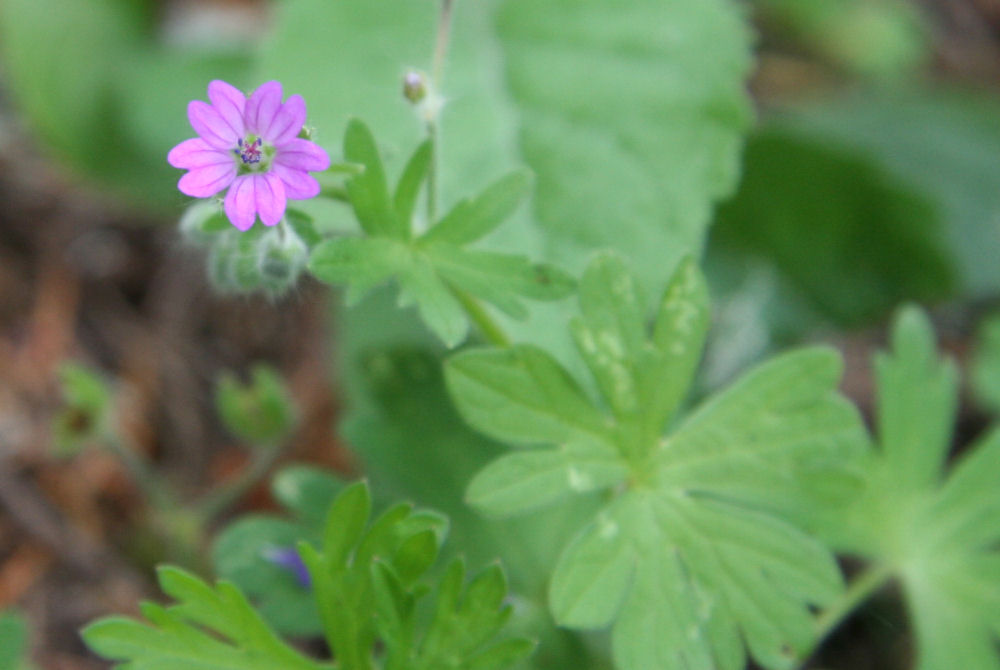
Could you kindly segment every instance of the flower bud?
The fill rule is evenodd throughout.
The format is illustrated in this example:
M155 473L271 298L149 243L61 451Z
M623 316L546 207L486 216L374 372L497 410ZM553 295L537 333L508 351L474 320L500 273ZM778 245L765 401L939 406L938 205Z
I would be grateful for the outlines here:
M427 94L427 84L426 77L422 72L415 70L410 70L404 75L403 82L403 96L410 102L414 104L418 104L423 101Z
M230 225L224 214L217 204L211 200L197 200L184 213L179 222L179 229L184 239L191 244L200 247L209 246L220 233L227 231Z
M59 456L71 456L84 448L87 444L99 439L104 433L112 407L111 389L97 373L80 364L68 362L60 366L59 375L64 404L53 420L52 432L55 451Z
M282 294L295 285L308 260L309 250L304 241L293 230L283 222L267 232L258 243L257 269L262 288L273 294Z
M263 365L253 367L250 384L243 385L231 374L225 374L219 380L216 391L216 408L223 423L232 434L253 445L268 447L274 447L287 438L296 425L296 408L279 374L271 368Z

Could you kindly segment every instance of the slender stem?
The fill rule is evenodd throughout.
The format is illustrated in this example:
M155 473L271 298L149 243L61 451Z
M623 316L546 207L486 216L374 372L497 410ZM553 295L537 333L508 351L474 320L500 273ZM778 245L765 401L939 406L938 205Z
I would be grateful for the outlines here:
M281 454L281 449L271 446L262 446L254 449L252 461L242 469L239 474L225 482L212 493L204 498L197 507L196 514L207 523L225 511L243 497L254 486L263 479Z
M454 0L442 0L432 64L430 92L430 110L426 117L426 128L429 141L431 154L426 183L427 225L433 225L436 217L438 182L437 170L440 151L438 125L437 125L445 62L449 41ZM511 345L510 339L477 299L465 291L454 287L453 293L486 340L496 346L505 348Z
M511 345L511 341L502 328L489 314L478 300L464 290L452 287L452 292L459 301L467 314L487 341L500 348L506 348Z
M108 449L123 465L135 483L143 492L153 506L160 510L170 509L174 505L175 497L153 470L148 461L135 450L123 443L119 436L112 434L107 434L102 442Z
M453 0L442 0L441 10L439 18L435 47L432 74L432 81L434 90L439 90L443 79L443 73L445 57L447 52L450 32Z
M436 119L429 118L426 123L426 127L430 150L430 155L429 164L426 181L426 207L427 219L426 226L432 226L435 222L436 217L437 195L438 185L437 172L438 154L439 154Z
M440 101L440 94L443 84L444 67L449 41L452 14L453 0L442 0L438 23L432 66L428 106L426 116L426 126L430 147L431 155L427 178L427 226L433 225L436 217L437 195L438 186L437 169L440 151L437 125Z
M337 185L329 185L321 188L320 196L333 200L349 204L351 202L347 191L345 187Z
M844 619L863 602L880 590L891 579L893 572L891 566L884 564L875 564L868 567L850 582L842 597L821 612L815 622L816 634L814 640L814 649L841 624ZM811 655L812 649L806 656Z

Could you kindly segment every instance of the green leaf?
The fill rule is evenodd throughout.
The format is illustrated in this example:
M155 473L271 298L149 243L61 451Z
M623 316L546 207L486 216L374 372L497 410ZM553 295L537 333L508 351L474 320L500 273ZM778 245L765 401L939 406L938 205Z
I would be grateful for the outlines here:
M357 302L371 289L403 271L413 262L407 247L395 240L379 237L359 238L346 237L327 240L319 244L313 252L309 264L309 270L320 280L330 283L348 283L347 301L349 305Z
M53 421L53 445L57 454L61 456L71 456L83 449L90 442L101 439L109 428L108 424L113 410L112 391L108 384L98 373L79 363L67 361L60 366L59 375L64 405L56 415Z
M746 152L744 178L735 197L721 207L712 233L713 251L740 254L741 266L746 263L743 255L761 259L777 268L778 274L817 311L841 324L855 326L873 321L885 315L902 300L935 301L952 294L956 284L956 269L947 248L940 208L925 192L890 172L862 152L788 127L778 118L750 139Z
M976 296L994 296L1000 281L1000 266L995 261L996 234L993 223L1000 214L1000 134L994 121L1000 111L997 96L931 86L894 89L886 94L862 93L853 96L784 110L779 118L782 126L832 146L843 147L874 162L890 177L930 201L940 212L942 237L959 289Z
M150 603L144 604L143 613L152 625L120 617L109 617L88 625L81 634L92 650L107 659L128 662L128 667L138 670L156 670L177 667L211 670L286 668L293 670L328 670L332 666L308 659L281 640L254 610L239 590L229 582L220 582L213 588L193 575L176 568L160 568L159 577L162 590L178 599L178 604L166 609Z
M338 564L346 561L351 550L359 540L367 523L371 509L371 500L367 484L362 481L347 487L336 498L327 516L323 540L323 551L327 560Z
M517 297L524 296L539 300L558 300L570 294L575 286L574 279L559 269L550 265L532 263L525 257L508 254L466 250L449 244L437 243L425 248L439 275L455 288L467 292L496 306L514 318L523 319L527 317L528 311Z
M538 449L499 460L474 480L468 495L494 512L520 512L575 490L614 486L609 502L564 550L550 584L550 606L559 624L590 629L614 623L614 659L621 668L670 668L736 669L744 666L744 644L757 662L766 668L791 668L813 644L811 608L831 602L844 588L831 553L802 530L831 503L809 485L820 477L840 477L856 459L865 439L856 411L835 392L841 366L836 353L822 349L802 350L763 364L683 418L673 418L694 373L708 322L706 290L696 264L682 263L667 286L652 328L647 328L646 309L636 282L619 259L606 255L595 258L585 273L581 295L582 317L574 322L579 348L601 390L606 407L597 406L549 355L530 347L462 352L448 360L446 378L457 408L472 425L490 435L520 445L558 445L558 449ZM537 491L525 492L526 504L519 505L515 495L533 484ZM575 469L578 486L567 485ZM663 436L669 418L673 429Z
M535 646L529 641L517 638L498 643L503 646L491 646L492 640L509 618L510 608L502 604L507 592L506 578L498 564L484 568L466 587L464 562L457 558L449 566L438 589L433 617L425 635L413 651L411 664L406 667L418 670L455 670L482 667L508 667L526 658Z
M347 304L356 303L365 293L390 278L395 278L400 288L399 306L416 305L423 322L450 348L464 340L470 324L462 302L479 297L520 319L529 315L519 296L551 301L566 296L573 289L573 279L553 266L533 263L517 255L466 250L449 241L438 241L432 230L414 242L409 240L410 218L417 193L432 159L430 145L426 143L413 155L396 190L394 214L387 214L388 193L380 156L369 131L359 120L350 122L344 144L353 148L349 158L366 164L365 172L354 177L348 187L360 222L368 237L331 239L315 246L308 268L322 281L348 284ZM515 174L490 187L484 194L457 207L444 230L460 230L467 224L475 228L498 225L520 200L524 176ZM400 235L391 228L373 223L401 213L405 214L406 235ZM452 236L457 241L471 241L468 228Z
M988 409L995 414L1000 414L1000 315L991 315L977 328L976 347L971 367L971 378L970 382L974 396L979 405Z
M343 481L327 470L308 465L288 465L281 470L272 478L271 489L274 497L305 522L319 529L325 521L327 512L331 503L341 491L344 485Z
M0 612L0 670L20 670L27 667L25 660L28 646L28 626L26 620L16 611L9 610Z
M533 216L542 224L541 235L524 220L502 228L489 241L515 253L535 254L541 241L547 258L577 273L595 248L614 247L635 262L644 287L658 286L664 268L700 249L714 202L736 185L741 138L752 118L744 83L751 66L751 39L742 5L726 0L691 2L524 0L498 2L456 3L443 95L448 101L441 118L441 202L448 203L525 160L537 179ZM302 0L279 7L273 37L261 50L260 77L275 77L308 100L312 123L334 135L351 114L366 119L401 166L423 129L399 91L399 80L406 67L427 65L433 46L436 4L402 5L394 0Z
M450 569L438 588L427 583L449 523L441 514L402 503L390 507L369 524L371 497L364 481L345 487L329 505L325 530L318 531L306 523L295 524L262 517L246 517L233 526L249 529L243 536L229 528L215 551L241 550L238 540L249 540L249 531L258 530L263 536L302 531L295 549L309 571L311 588L298 586L314 600L308 611L322 622L322 630L341 670L381 667L387 670L466 669L470 667L508 667L530 653L533 645L517 638L504 639L499 635L509 615L506 579L498 564L485 569L466 586L464 569ZM223 581L214 589L189 573L175 568L160 569L161 587L179 603L167 609L147 604L143 611L157 629L121 618L94 623L85 634L92 648L108 657L132 661L142 668L170 668L169 663L189 662L195 668L238 668L246 652L262 650L247 667L263 667L264 662L291 668L304 666L276 662L283 645L234 585ZM283 472L275 486L277 497L304 513L333 488L316 470L300 467ZM264 602L303 609L303 602L282 596L280 585L259 569L245 564L241 576L255 588L278 584L279 594L263 593ZM418 601L437 591L435 620L428 623L416 616ZM222 556L231 569L241 567L231 557ZM284 622L297 621L294 613L285 612ZM314 663L312 667L331 669L333 665ZM183 641L186 649L169 650ZM304 625L295 632L313 632ZM256 647L246 641L252 636Z
M381 158L372 133L364 123L357 119L352 119L347 126L344 138L344 156L349 161L358 163L364 166L364 171L352 177L347 183L348 192L357 217L364 231L371 236L384 236L395 239L405 240L409 235L409 220L401 221L397 216L390 200L388 184Z
M303 541L319 546L328 509L345 484L328 472L311 466L293 465L280 470L271 481L272 494L292 513L290 518L267 515L246 515L227 526L217 537L212 548L212 560L215 571L221 577L234 583L256 603L262 616L279 632L297 635L315 635L323 632L318 612L310 589L301 583L295 571L274 559L283 554L290 556L298 542Z
M883 456L893 472L899 490L920 490L936 483L949 450L957 408L957 372L951 363L941 363L937 358L932 328L924 315L914 308L900 313L895 322L892 340L893 354L876 356L877 401L878 429Z
M573 633L555 628L543 605L549 567L556 560L559 548L594 510L596 500L578 498L560 508L538 511L522 518L501 520L484 519L463 502L462 494L474 473L502 452L502 446L472 431L457 414L447 396L441 372L440 348L427 349L385 344L393 341L392 323L377 322L384 341L377 348L366 347L348 359L353 364L345 366L352 395L349 405L352 409L342 430L345 440L355 446L368 474L381 490L445 511L450 519L450 547L442 550L446 557L454 556L456 547L476 566L502 556L518 600L518 614L513 623L519 633L541 638L538 656L526 666L540 670L557 667L608 668L603 651L586 646ZM362 313L354 328L367 323Z
M468 330L468 319L459 301L437 273L432 261L425 257L416 257L414 263L410 264L400 276L400 306L406 306L415 302L423 322L450 348L456 346L464 340Z
M931 31L928 18L906 2L887 2L871 3L864 0L816 0L806 3L789 0L758 0L756 5L766 20L778 24L802 47L826 57L838 65L851 69L859 74L886 77L899 77L911 73L931 57Z
M570 441L609 443L611 439L604 421L580 387L547 352L532 346L519 345L506 349L474 349L463 352L449 359L446 365L446 379L449 390L464 418L475 428L494 438L521 444L546 442L559 443Z
M916 633L919 670L942 670L955 667L1000 668L995 641L1000 634L1000 527L1000 489L995 485L1000 473L1000 432L995 429L972 445L948 473L943 472L955 413L957 384L953 365L936 357L932 328L923 313L910 306L900 312L893 327L892 352L877 357L879 447L873 450L865 467L866 489L841 521L841 534L830 537L840 548L869 559L900 580Z
M461 200L438 222L421 237L425 243L445 242L456 245L464 245L478 240L491 232L511 216L517 207L527 195L530 184L529 174L523 170L508 174L487 187L480 195L474 198Z
M577 270L584 267L589 250L608 247L628 256L645 288L659 286L664 267L671 267L686 254L698 253L714 200L728 193L737 181L739 144L751 118L742 83L750 68L749 37L740 7L730 2L662 3L639 0L611 3L595 0L581 2L518 0L502 3L497 25L506 62L506 79L521 121L521 151L537 178L536 216L547 234L551 259Z
M133 53L143 33L144 3L126 3L115 0L96 0L86 3L67 4L58 0L16 0L4 4L0 16L4 60L13 64L9 76L11 88L19 105L38 132L64 155L83 166L96 159L100 164L111 151L100 144L106 137L109 124L103 118L112 80L109 74L112 64ZM83 67L67 68L67 63L87 64ZM59 48L50 48L58 42Z
M397 219L411 229L410 223L413 217L414 210L420 189L425 180L433 158L433 147L429 140L420 144L409 160L397 185L393 200L394 208Z
M521 514L551 504L573 493L582 493L611 487L624 480L627 472L618 459L614 450L606 446L569 443L557 450L535 450L504 455L480 471L469 484L466 493L466 501L485 513L503 517Z

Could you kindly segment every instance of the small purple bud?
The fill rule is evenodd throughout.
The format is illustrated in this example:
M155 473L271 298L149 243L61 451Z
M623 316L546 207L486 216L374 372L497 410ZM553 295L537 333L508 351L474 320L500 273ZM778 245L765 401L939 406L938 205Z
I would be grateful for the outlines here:
M403 81L403 94L405 98L413 104L417 104L424 100L427 94L427 86L425 74L415 70L410 70L405 75Z
M292 547L271 547L263 551L263 557L273 564L287 571L293 575L300 586L306 589L311 588L311 578L307 568L296 549Z

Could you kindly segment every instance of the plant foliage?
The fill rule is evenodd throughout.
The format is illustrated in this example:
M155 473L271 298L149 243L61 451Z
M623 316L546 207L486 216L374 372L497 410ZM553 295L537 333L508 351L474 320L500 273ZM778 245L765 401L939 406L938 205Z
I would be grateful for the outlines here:
M447 522L441 515L402 504L393 506L370 523L371 501L367 483L361 481L344 488L330 506L318 545L301 540L296 549L307 567L323 633L335 660L321 661L304 656L276 633L234 583L222 580L213 587L189 572L170 566L158 570L160 588L177 602L166 607L147 602L141 608L147 623L114 616L90 624L82 635L90 647L104 657L120 661L137 670L180 667L213 670L233 669L370 670L417 669L484 670L505 668L529 655L534 643L521 638L495 639L512 612L505 604L506 580L498 564L485 568L467 584L464 563L455 558L440 580L428 581L427 574L437 557ZM417 603L432 593L433 614L427 623L419 618Z
M1000 632L1000 515L1000 432L995 429L982 436L950 469L947 465L957 404L957 372L952 362L938 358L930 324L918 309L910 307L898 314L892 334L892 351L879 356L875 362L878 390L878 445L867 453L862 467L867 486L840 524L830 530L831 543L840 550L869 558L877 569L900 579L916 633L919 670L944 670L948 668L975 668L985 670L1000 668L996 645Z
M345 157L364 166L363 172L349 180L347 188L354 211L366 236L337 238L321 243L313 253L309 268L322 281L348 284L347 302L352 304L377 285L393 277L400 286L400 305L416 304L425 324L449 346L456 346L466 335L469 321L462 303L477 298L487 301L515 318L525 318L528 312L518 297L551 300L567 296L573 289L572 278L550 265L533 263L523 256L466 249L467 245L489 234L511 214L526 194L529 181L523 172L512 173L495 182L477 197L460 201L424 234L414 233L412 222L417 195L427 175L431 159L430 146L425 143L414 152L394 191L390 193L381 158L369 129L361 122L355 119L348 124L344 142Z
M829 550L791 522L819 504L809 483L840 476L836 462L856 450L862 431L855 410L834 391L840 367L835 353L819 348L800 350L759 366L662 432L676 413L696 369L709 319L704 279L692 261L681 263L658 305L651 331L646 326L646 308L637 284L617 256L601 254L588 267L580 288L581 315L571 323L575 342L600 392L600 405L547 353L532 346L465 351L447 361L446 376L455 404L471 424L488 435L526 449L503 456L478 474L467 489L471 504L497 515L524 513L574 493L610 488L609 502L564 550L551 581L550 602L556 621L568 626L593 629L614 623L614 657L620 668L743 668L746 645L757 662L769 668L791 668L814 641L809 608L828 603L842 591L841 577Z

